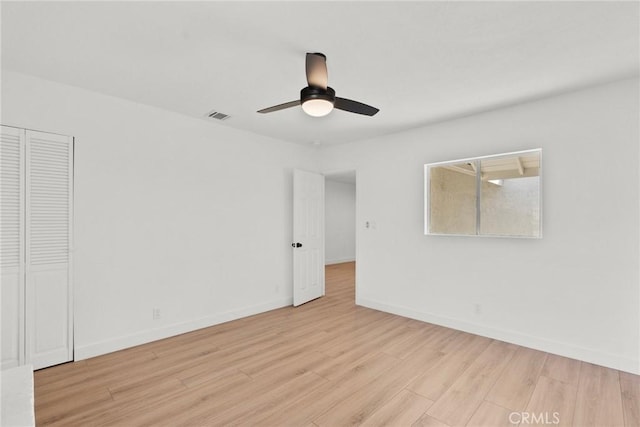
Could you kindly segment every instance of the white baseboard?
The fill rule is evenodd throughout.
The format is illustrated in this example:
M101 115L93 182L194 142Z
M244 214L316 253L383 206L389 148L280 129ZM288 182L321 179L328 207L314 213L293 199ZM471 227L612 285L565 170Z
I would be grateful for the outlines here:
M201 318L143 331L138 333L97 342L84 345L80 345L74 348L74 360L81 360L105 354L150 342L208 327L245 317L288 306L291 306L293 302L292 298L283 298L256 305L228 311Z
M348 262L352 262L356 260L355 257L349 257L347 258L335 259L329 260L325 260L325 265L330 265L344 263Z
M640 374L640 360L635 360L618 355L581 347L570 344L554 341L513 331L488 327L469 322L418 311L408 308L380 302L366 298L356 297L356 304L365 307L442 326L530 348L615 369L635 374Z

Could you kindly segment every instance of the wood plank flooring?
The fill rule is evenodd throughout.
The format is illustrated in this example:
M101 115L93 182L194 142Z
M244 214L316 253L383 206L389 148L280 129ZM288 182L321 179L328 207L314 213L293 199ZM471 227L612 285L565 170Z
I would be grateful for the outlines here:
M640 426L640 377L626 373L356 306L354 302L354 262L329 266L326 270L327 296L297 308L280 309L87 360L35 371L35 403L37 425L84 426L219 426L238 425L279 426L478 426L551 425L574 426Z

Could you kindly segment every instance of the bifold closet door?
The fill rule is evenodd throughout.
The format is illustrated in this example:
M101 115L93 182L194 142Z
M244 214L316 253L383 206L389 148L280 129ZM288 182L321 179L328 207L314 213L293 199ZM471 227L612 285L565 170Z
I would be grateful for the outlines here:
M71 273L73 181L73 137L26 130L26 157L26 240L26 291L25 295L26 307L25 343L26 361L36 369L73 360L72 281Z
M1 342L2 370L24 364L24 326L25 322L24 303L24 258L25 254L24 241L24 225L25 165L24 142L25 132L21 129L2 126L0 136L0 164L1 168L0 177L0 229L1 309Z

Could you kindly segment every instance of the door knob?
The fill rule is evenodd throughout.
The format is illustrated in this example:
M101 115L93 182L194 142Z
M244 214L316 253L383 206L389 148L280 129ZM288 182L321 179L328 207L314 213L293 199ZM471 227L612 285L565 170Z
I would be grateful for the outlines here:
M302 247L302 244L298 242L294 243L292 243L292 247L297 248L298 248Z

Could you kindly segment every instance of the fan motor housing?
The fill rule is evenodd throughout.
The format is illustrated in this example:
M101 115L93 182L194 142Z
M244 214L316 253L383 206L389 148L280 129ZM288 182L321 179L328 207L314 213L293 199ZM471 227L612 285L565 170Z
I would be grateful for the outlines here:
M308 86L301 90L300 95L301 103L313 99L323 99L328 101L335 104L335 90L330 87L325 88L327 89L312 86Z

